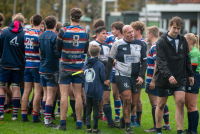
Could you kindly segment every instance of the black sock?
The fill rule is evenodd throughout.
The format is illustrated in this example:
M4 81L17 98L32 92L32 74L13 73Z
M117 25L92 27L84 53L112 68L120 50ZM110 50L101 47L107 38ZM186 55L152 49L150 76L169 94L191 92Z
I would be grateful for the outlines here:
M153 107L152 105L152 114L154 125L155 127L156 125L155 114L156 106L155 104Z
M157 132L156 130L157 133L161 133L162 128L157 128Z
M75 115L75 100L70 100L70 104L73 112Z
M126 128L130 128L130 123L125 123Z
M199 120L199 115L198 111L195 111L191 112L191 117L192 127L191 131L197 133L198 122Z
M58 102L54 100L52 112L51 117L55 117L54 113L56 105L56 102Z
M177 134L183 134L183 131L181 130L177 130Z
M8 109L8 105L6 103L4 106L4 110L7 110Z
M188 131L191 131L192 129L191 114L191 112L189 113L190 112L187 113L188 119Z
M91 125L87 125L87 129L91 129Z

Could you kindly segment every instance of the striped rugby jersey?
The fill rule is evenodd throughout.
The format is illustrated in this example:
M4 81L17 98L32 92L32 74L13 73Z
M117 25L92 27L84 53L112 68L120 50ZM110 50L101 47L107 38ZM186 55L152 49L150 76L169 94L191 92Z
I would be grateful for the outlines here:
M40 58L39 49L38 38L41 33L42 35L42 32L40 30L36 29L31 29L27 31L26 30L24 37L25 52L25 56L26 60L25 68L39 68L40 66Z
M109 54L111 47L111 46L105 43L101 43L95 40L93 42L92 40L89 44L89 50L91 46L94 45L99 45L101 48L100 54L98 59L101 61L108 61Z
M137 77L139 75L140 69L140 62L141 60L145 60L147 59L146 54L145 45L139 40L135 39L131 42L126 42L124 39L124 38L115 42L112 47L110 53L109 57L113 59L113 60L115 59L117 60L115 64L115 75L117 75L129 77L133 76Z
M105 42L107 44L111 46L112 46L113 42L114 44L115 37L112 33L108 32L107 33L107 38Z
M148 53L147 60L147 73L146 82L149 83L151 82L153 75L154 71L154 67L155 63L154 60L156 60L156 44L158 42L153 43Z
M89 39L89 34L88 34L86 29L83 28L78 25L72 26L72 25L60 29L58 34L57 41L58 43L62 45L61 62L61 68L68 71L79 71L83 69L84 65L85 58L84 53L85 46Z

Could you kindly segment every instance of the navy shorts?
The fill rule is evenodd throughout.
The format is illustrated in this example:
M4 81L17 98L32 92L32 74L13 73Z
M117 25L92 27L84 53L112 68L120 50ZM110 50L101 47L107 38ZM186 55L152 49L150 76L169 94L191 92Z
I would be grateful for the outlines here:
M139 88L145 88L145 81L146 81L144 77L143 82L141 85L138 85ZM141 69L140 72L141 74Z
M81 84L84 82L84 77L83 73L76 75L72 76L71 74L75 72L69 71L65 71L67 70L60 69L59 78L59 83L62 84L70 84L72 81L72 83Z
M167 88L157 87L157 91L158 97L165 97L169 96L174 95L174 92L177 91L184 91L185 93L186 87L184 86L180 86L182 87L174 88Z
M40 79L39 68L25 68L24 75L25 82L29 82L40 83Z
M52 87L58 87L58 72L54 72L56 73L48 74L42 74L41 72L40 77L40 82L42 87L47 87L45 86Z
M138 93L138 85L136 85L137 81L137 79L136 81L137 77L133 77L119 76L115 76L116 80L117 88L118 86L119 94L120 94L124 91L130 89L131 89L132 93Z
M152 94L156 96L157 96L157 88L153 89L154 90L149 89L149 85L151 84L147 83L146 86L145 92L148 93Z
M186 84L186 92L189 93L193 93L198 94L199 93L200 81L200 77L199 72L195 72L194 75L194 85L192 87L190 86L188 77L187 75Z
M18 70L12 70L8 69L0 68L0 81L5 83L9 82L14 83L18 83L16 84L23 82L23 75L24 71L22 69Z

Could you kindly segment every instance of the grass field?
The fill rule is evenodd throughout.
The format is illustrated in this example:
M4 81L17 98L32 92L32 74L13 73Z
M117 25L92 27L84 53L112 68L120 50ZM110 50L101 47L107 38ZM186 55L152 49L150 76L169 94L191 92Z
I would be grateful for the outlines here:
M44 127L44 124L40 123L34 124L30 122L26 123L21 122L21 112L19 109L18 117L18 121L13 121L11 120L12 114L4 114L5 118L3 119L5 120L0 122L0 134L60 134L64 133L71 134L79 134L86 133L86 125L85 127L84 125L82 130L76 130L76 125L72 117L68 117L67 120L67 131L57 130L53 130L52 128L48 128ZM151 113L151 105L150 105L148 97L144 90L142 90L142 98L143 110L141 123L141 127L137 128L132 128L134 134L144 134L148 132L146 132L142 131L150 128L154 125L153 124ZM169 97L167 104L168 104L169 110L169 122L172 130L170 131L163 131L163 134L176 134L175 112L175 103L173 97ZM107 128L107 122L103 122L99 120L99 129L106 134L124 134L126 130L123 130ZM185 130L187 127L187 113L185 108L184 128ZM111 95L111 101L113 114L112 114L114 119L114 107L113 98ZM68 110L68 114L69 116L72 112L71 107L70 106ZM198 109L200 109L200 97L198 97ZM31 120L32 120L32 116L30 115L27 117ZM200 124L198 127L198 133L200 133ZM55 121L56 124L59 124L59 121Z

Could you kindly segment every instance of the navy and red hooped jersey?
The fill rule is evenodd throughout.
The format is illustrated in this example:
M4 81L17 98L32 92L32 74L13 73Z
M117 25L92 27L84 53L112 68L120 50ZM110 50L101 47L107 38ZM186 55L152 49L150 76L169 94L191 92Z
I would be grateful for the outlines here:
M0 28L0 33L1 35L2 31Z
M155 63L154 61L156 60L156 43L158 42L156 42L152 44L151 48L148 53L147 60L147 73L146 82L149 83L151 82L153 76Z
M57 42L62 45L61 62L61 68L68 71L79 71L83 69L84 65L85 58L84 53L85 46L89 39L89 34L88 34L86 29L83 28L78 25L72 26L72 25L60 29L59 32L57 39Z
M108 32L107 33L107 38L105 42L107 44L111 46L112 46L113 42L114 44L115 37L112 33Z
M36 29L31 29L27 31L26 30L24 37L25 54L26 62L25 68L39 68L40 66L40 58L39 49L38 38L41 33L42 35L42 32L40 30Z

